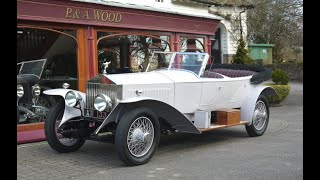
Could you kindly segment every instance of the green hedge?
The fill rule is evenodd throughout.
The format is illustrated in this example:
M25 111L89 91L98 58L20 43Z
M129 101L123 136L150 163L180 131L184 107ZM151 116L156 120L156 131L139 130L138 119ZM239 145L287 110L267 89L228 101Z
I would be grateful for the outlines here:
M285 85L289 83L289 77L288 75L284 70L280 69L275 69L272 73L272 81L276 84L278 84Z
M277 94L274 96L267 97L268 100L270 104L278 104L283 101L287 98L290 92L290 86L289 84L285 85L268 84L265 84L274 88Z

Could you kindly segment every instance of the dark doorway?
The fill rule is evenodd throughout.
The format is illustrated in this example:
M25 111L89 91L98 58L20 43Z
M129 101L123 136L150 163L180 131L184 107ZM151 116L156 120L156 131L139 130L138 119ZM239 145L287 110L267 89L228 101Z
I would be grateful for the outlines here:
M212 53L211 58L211 62L218 64L221 64L222 63L221 58L221 31L219 27L215 33L215 37L214 35L215 38L212 40L211 45Z

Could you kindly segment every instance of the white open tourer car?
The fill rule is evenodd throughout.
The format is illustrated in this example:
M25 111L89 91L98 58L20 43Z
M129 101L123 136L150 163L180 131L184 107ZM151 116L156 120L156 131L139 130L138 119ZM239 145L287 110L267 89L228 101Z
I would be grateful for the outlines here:
M160 140L160 134L179 133L192 133L199 134L206 131L238 125L245 125L247 133L251 136L261 136L266 130L269 119L269 105L265 96L273 96L276 92L271 87L263 86L262 82L270 78L272 72L261 67L241 65L223 65L207 64L209 57L208 53L174 52L154 52L147 67L145 72L120 74L109 74L105 72L86 82L86 93L64 88L48 90L44 94L60 97L49 111L45 125L45 133L47 141L52 148L59 152L72 152L78 150L86 140L94 140L114 143L121 160L130 165L136 165L143 164L149 161L153 155ZM106 63L105 71L108 63Z

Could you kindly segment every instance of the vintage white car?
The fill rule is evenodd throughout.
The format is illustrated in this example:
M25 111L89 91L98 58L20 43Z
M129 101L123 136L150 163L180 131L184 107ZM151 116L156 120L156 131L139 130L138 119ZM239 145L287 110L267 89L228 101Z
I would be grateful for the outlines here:
M109 74L103 73L86 82L86 93L68 89L55 89L44 91L46 95L61 96L60 100L50 109L45 124L45 133L48 144L55 150L63 153L76 151L84 144L85 140L94 140L114 143L121 160L130 165L139 165L148 162L153 155L160 140L160 134L179 133L192 133L199 134L206 131L238 125L245 125L247 131L250 136L261 136L266 130L269 119L269 105L265 96L275 95L275 91L270 87L264 86L260 83L271 77L271 71L265 71L251 66L229 65L207 65L209 55L205 53L177 52L155 52L145 72L120 74ZM161 68L164 63L165 69Z

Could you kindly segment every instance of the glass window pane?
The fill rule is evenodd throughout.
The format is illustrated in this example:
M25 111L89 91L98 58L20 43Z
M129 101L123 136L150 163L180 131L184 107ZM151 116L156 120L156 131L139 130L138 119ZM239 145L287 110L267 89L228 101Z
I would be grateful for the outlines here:
M204 52L204 38L190 38L183 36L181 37L180 38L180 52Z
M71 89L78 89L77 57L77 44L75 38L76 34L76 30L56 29L51 30L36 28L21 28L17 27L17 85L23 86L23 95L17 99L20 118L18 118L18 124L38 122L42 122L46 119L47 111L54 103L54 99L51 98L42 93L44 90L56 88L61 88L63 83L68 83ZM33 88L37 83L40 87L40 95L35 93L34 88Z
M103 32L98 32L98 38L102 38L101 39L98 44L98 61L99 73L103 72L104 67L103 66L103 62L111 62L107 69L107 73L111 74L120 73L126 73L133 72L146 71L148 65L154 51L170 51L169 36L159 35L140 35L128 34L122 35Z
M178 69L190 71L194 73L194 74L198 76L200 73L201 68L205 60L206 62L207 60L205 54L201 53L202 54L190 53L181 53L183 54L177 53L170 67L170 70Z

